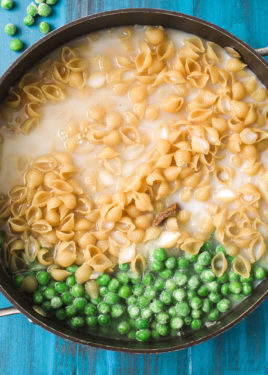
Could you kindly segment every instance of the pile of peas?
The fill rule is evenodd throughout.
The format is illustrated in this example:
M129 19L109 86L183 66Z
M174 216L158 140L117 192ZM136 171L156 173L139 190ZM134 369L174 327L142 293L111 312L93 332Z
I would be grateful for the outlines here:
M152 339L157 339L161 337L177 335L180 330L198 330L204 323L216 321L222 313L227 312L235 301L239 301L252 293L254 280L263 280L266 276L266 270L259 266L255 266L250 277L246 279L235 273L231 268L232 257L227 257L229 266L226 272L220 277L216 277L210 266L212 257L219 251L226 252L222 245L212 249L211 242L205 242L199 254L174 257L168 257L165 249L161 248L154 250L151 271L139 276L131 273L129 263L119 265L119 271L112 276L105 274L99 276L96 281L99 287L99 294L97 298L91 298L86 292L84 286L76 282L75 273L77 266L73 265L66 269L73 274L68 276L64 282L57 282L51 278L50 274L43 270L38 272L19 275L15 278L16 285L25 290L29 283L35 290L32 295L33 304L38 306L45 315L54 316L61 321L65 321L75 330L86 326L92 332L99 332L113 334L117 331L120 335L143 342Z

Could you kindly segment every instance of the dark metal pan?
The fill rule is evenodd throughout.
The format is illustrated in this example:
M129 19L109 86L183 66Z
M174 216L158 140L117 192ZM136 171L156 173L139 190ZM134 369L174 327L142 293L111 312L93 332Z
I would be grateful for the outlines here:
M162 25L167 28L177 29L194 34L219 44L223 47L228 46L232 47L239 52L245 62L268 89L268 63L260 56L268 54L268 47L256 51L236 37L224 30L214 25L194 17L174 12L151 9L126 9L100 13L83 18L68 24L56 30L29 48L13 63L0 80L0 102L4 98L11 86L32 66L39 60L63 44L75 38L97 30L119 26L140 24L145 25ZM15 307L0 310L0 316L22 313L35 323L55 334L69 340L99 348L136 353L156 353L172 351L182 349L202 342L216 336L230 328L244 318L260 304L268 295L268 278L258 285L253 295L246 299L235 308L210 327L204 327L196 332L188 333L179 337L148 343L139 343L95 336L85 332L76 331L64 326L53 320L45 318L34 312L22 293L18 291L0 265L0 290Z

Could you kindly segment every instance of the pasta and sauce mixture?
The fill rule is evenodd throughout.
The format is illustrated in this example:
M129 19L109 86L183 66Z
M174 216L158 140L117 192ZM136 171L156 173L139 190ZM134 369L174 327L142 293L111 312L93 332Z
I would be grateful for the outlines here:
M249 277L252 265L266 254L266 239L268 235L268 163L267 152L268 139L267 124L268 112L267 91L241 60L239 54L231 48L223 49L217 45L186 33L161 28L136 26L102 31L72 42L54 53L21 79L17 86L12 88L1 109L1 155L0 190L3 194L0 203L0 218L2 227L6 233L6 261L14 274L35 260L47 267L55 280L65 280L71 273L65 268L77 264L76 277L78 283L83 283L103 273L111 273L118 264L130 263L132 272L139 274L144 271L153 244L168 249L180 249L191 255L198 254L203 244L214 233L215 239L226 248L226 255L234 257L232 265L234 271L245 278ZM222 252L212 263L213 270L221 277L227 267L225 256ZM219 270L215 264L220 261Z

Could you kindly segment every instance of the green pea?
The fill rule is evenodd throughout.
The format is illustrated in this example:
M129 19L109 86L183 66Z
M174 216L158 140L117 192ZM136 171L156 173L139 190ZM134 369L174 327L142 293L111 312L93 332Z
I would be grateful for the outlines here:
M109 315L105 314L100 314L98 317L98 322L100 326L106 326L110 323L110 319Z
M231 303L228 299L224 298L225 299L221 299L217 304L217 309L221 312L223 313L227 311L231 308Z
M212 308L212 304L210 300L207 298L206 298L203 300L202 311L207 314L211 309Z
M48 272L44 271L39 271L41 272L38 272L36 276L37 280L40 285L47 285L50 280L50 274Z
M73 265L68 266L66 270L71 273L74 274L78 268L79 267L75 264L71 264Z
M150 303L150 299L145 296L140 296L137 301L139 306L142 307L147 307Z
M239 275L232 270L230 270L228 275L229 277L229 281L238 281L239 279Z
M120 284L118 280L114 278L110 280L108 284L108 290L111 292L116 292L119 288Z
M189 267L189 263L190 263L188 259L184 257L180 257L177 262L178 264L178 268L181 269L188 269Z
M34 25L35 21L34 17L30 16L32 15L27 15L24 19L24 25L29 26L30 26Z
M105 302L101 302L98 306L98 310L100 314L106 314L110 313L110 306Z
M78 310L83 310L85 307L87 303L87 302L86 298L82 297L76 297L73 302L73 304L77 309Z
M131 328L135 328L136 320L132 318L129 319L129 324Z
M175 307L178 315L184 317L188 316L190 313L190 308L188 304L186 302L182 301L182 302L177 303Z
M153 253L153 256L155 260L162 261L166 260L167 256L166 252L164 248L157 248L159 249L155 249Z
M154 260L151 265L152 270L158 272L159 272L164 269L164 263L158 260Z
M165 285L165 289L166 289L171 292L173 292L177 287L177 286L174 280L172 279L168 279L170 280L166 280Z
M240 280L242 283L246 282L244 283L249 283L253 282L253 275L252 274L248 277L250 278L247 278L240 276Z
M135 330L131 330L128 334L128 338L131 340L135 340L136 338L136 331Z
M186 253L185 252L185 256L189 261L190 262L192 263L197 261L198 257L198 254L193 255Z
M179 286L182 286L186 284L187 282L187 275L185 274L180 271L176 271L174 275L174 279L175 283Z
M65 305L70 305L72 302L74 298L73 297L70 292L64 292L61 296L62 300Z
M155 288L160 291L164 289L165 283L164 279L160 278L156 279L156 280L154 284Z
M152 310L149 309L151 308L145 308L143 309L142 309L141 313L141 317L145 319L149 319L151 318L153 314Z
M65 307L66 316L70 318L70 317L74 317L75 316L77 311L75 307L76 306L70 305L69 305Z
M170 308L169 306L168 312L171 317L175 317L177 314L175 306L171 306Z
M214 309L210 311L208 315L208 320L212 321L216 321L218 319L219 315L219 311L216 309Z
M156 297L157 293L157 289L155 287L151 286L150 286L146 288L144 292L144 296L150 300L151 300Z
M138 317L140 314L140 308L136 305L130 305L128 308L128 312L130 317L134 319Z
M83 327L85 325L85 321L83 317L77 316L75 316L71 318L70 322L70 326L75 329Z
M177 301L181 301L185 299L186 297L186 293L185 289L181 288L174 290L172 296L173 294L173 298Z
M108 288L106 286L102 286L101 288L100 286L99 292L100 296L105 296L108 292Z
M28 5L26 9L27 14L33 17L34 17L38 14L38 10L36 5L33 3L32 3Z
M148 328L149 324L148 320L143 318L140 318L136 320L136 328L139 329L144 329Z
M211 259L211 255L208 251L204 251L198 255L198 263L204 266L208 266L210 264L212 257Z
M71 290L71 294L75 297L80 297L84 296L85 290L84 292L84 288L83 286L79 284L74 284L76 285L72 286Z
M162 311L164 307L164 305L162 301L157 299L155 299L150 305L150 309L156 314Z
M161 271L160 271L159 275L164 279L166 280L170 278L171 278L172 274L172 271L169 269L165 269Z
M197 273L201 274L203 272L204 268L204 266L199 263L194 263L194 271Z
M51 305L53 309L57 309L61 307L63 303L62 302L61 298L57 296L56 296L52 298L51 301Z
M168 325L164 324L160 324L158 323L156 328L158 333L159 333L160 336L167 336L169 332L169 328Z
M220 301L221 297L219 293L215 292L210 292L210 294L208 296L209 300L213 303L216 303Z
M187 297L189 300L197 296L197 295L195 291L190 289L191 290L187 290Z
M180 317L173 317L170 322L170 325L172 329L177 330L181 329L183 327L184 323L183 319Z
M201 310L195 309L194 308L191 312L191 317L194 319L198 319L200 318L202 314Z
M66 316L66 313L64 309L62 308L61 308L57 310L55 314L56 318L59 320L65 320Z
M119 300L119 296L113 292L109 292L105 295L104 299L107 304L112 305L118 302Z
M168 257L165 262L165 267L168 269L174 269L176 267L177 263L177 261L175 257Z
M98 305L101 301L101 297L99 296L96 298L90 298L90 302L94 304L94 305Z
M133 305L137 303L137 298L135 296L131 295L127 300L127 304L129 305Z
M143 279L143 283L145 286L149 286L153 284L155 279L153 275L154 274L148 273L145 275L144 275Z
M131 283L135 285L135 284L139 284L141 281L141 277L137 275L133 276L130 278Z
M126 299L127 298L131 295L131 290L130 286L126 285L122 285L124 286L121 286L118 292L118 295L122 298Z
M157 314L156 317L157 322L161 324L167 324L169 320L169 314L165 312L161 312Z
M38 7L38 14L42 17L47 17L51 14L52 10L50 6L48 4L44 3L40 3Z
M265 279L266 277L266 270L262 267L258 266L260 267L256 267L254 270L254 274L256 279L261 280Z
M72 276L68 276L65 281L66 285L71 288L72 287L76 284L76 281L75 276L71 275Z
M144 291L144 286L141 284L137 284L133 286L132 291L135 296L139 296L143 295Z
M52 287L47 287L44 292L44 297L47 299L51 300L52 298L56 296L56 292L55 289L51 288Z
M242 286L240 282L236 281L231 281L229 285L230 292L236 294L240 294L242 290Z
M46 0L46 2L48 5L52 5L52 6L56 4L58 0Z
M239 302L244 298L244 295L242 294L231 294L231 297L234 301Z
M247 296L248 294L249 296L252 292L252 287L250 283L243 283L242 286L242 293Z
M122 263L124 264L119 264L119 269L122 271L129 271L130 269L130 263Z
M212 245L210 241L209 243L208 241L204 243L201 248L201 251L210 251L212 249Z
M129 277L127 273L125 272L119 272L117 275L117 279L118 279L120 283L124 284L128 284L129 280Z
M33 302L36 304L41 304L43 301L43 296L40 290L38 290L34 292L33 297Z
M87 316L86 319L86 324L90 327L94 327L96 326L98 322L98 318L95 316Z
M166 305L167 305L171 304L172 300L172 295L170 291L166 290L165 290L161 292L160 297L159 297L161 302L162 302Z
M192 318L189 316L188 316L184 318L184 324L188 326L190 326L191 322L192 322Z
M1 7L4 9L8 10L12 9L14 4L13 1L14 0L1 0Z
M67 289L68 289L66 284L63 282L57 282L55 285L55 289L57 293L61 294L67 291Z
M119 323L117 327L117 329L119 333L119 334L124 335L125 335L129 332L130 328L129 323L127 321L123 321Z
M190 305L193 309L197 309L201 308L202 304L202 300L198 297L195 297L189 301Z
M205 270L201 272L201 277L202 281L207 282L213 281L216 277L213 271L209 269L205 269Z
M148 341L151 335L151 333L149 329L143 329L136 332L136 338L138 341L142 341L143 342Z
M84 314L88 316L96 315L97 313L97 308L94 304L90 303L87 303L84 308Z
M221 287L221 294L224 294L222 295L227 296L229 293L229 285L228 283L224 283Z
M223 246L220 245L216 247L216 253L221 252L222 252L226 255L227 255L226 250Z
M218 277L217 278L217 282L222 284L228 282L228 275L226 271L222 276Z
M200 319L193 319L191 323L191 327L193 330L197 330L201 327L201 323L202 324Z
M23 275L20 275L16 276L16 277L14 281L16 286L19 287L21 286L24 279L24 276Z
M207 282L207 287L209 291L216 292L218 292L220 288L220 286L216 280L215 280L213 281L212 281L208 283Z
M198 288L197 293L198 295L202 297L204 297L208 295L209 291L208 287L206 285L202 285Z
M52 307L50 301L44 301L41 306L43 310L47 313L49 313L52 309Z
M191 279L189 279L187 284L188 288L194 290L198 288L200 284L200 280L198 276L196 275L194 275L189 278Z
M99 276L98 276L97 280L96 280L99 286L107 286L109 284L110 280L110 276L107 274L103 274Z
M14 36L16 34L17 30L16 26L13 24L12 23L8 23L8 25L7 23L4 29L5 33L10 36Z

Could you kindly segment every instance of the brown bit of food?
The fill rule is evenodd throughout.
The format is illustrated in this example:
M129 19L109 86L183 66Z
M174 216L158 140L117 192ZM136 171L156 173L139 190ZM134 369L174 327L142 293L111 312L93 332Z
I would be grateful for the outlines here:
M179 208L178 204L176 203L171 206L158 214L156 216L153 221L153 225L156 226L158 226L162 224L164 220L168 218L169 217L176 216L177 212Z

